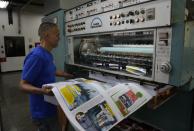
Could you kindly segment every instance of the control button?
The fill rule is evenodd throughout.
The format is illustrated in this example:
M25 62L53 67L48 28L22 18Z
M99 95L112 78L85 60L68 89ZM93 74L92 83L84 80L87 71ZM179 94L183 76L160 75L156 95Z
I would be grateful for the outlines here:
M116 15L113 15L112 18L115 19L116 19Z
M141 10L140 12L141 14L145 14L145 10Z
M122 17L125 17L125 14L123 13L122 12L120 16Z
M139 18L135 18L135 22L138 23L139 22Z
M111 19L114 17L110 16L110 20Z
M130 19L130 24L131 24L135 23L134 19Z
M120 15L116 15L116 18L120 18Z
M144 23L145 19L144 17L140 17L139 19L142 23L143 21Z
M137 9L135 12L136 15L139 15L139 11Z
M67 29L69 30L67 31L71 33L73 31L71 29Z
M112 23L110 23L110 26L112 26Z
M124 22L126 21L122 21L122 24L126 23Z
M130 11L129 12L127 16L134 16L134 12Z
M127 25L129 22L129 20L126 20Z
M117 25L120 25L122 23L119 21L118 20Z
M164 73L170 73L170 72L172 69L172 67L170 63L168 62L166 62L160 65L160 71Z

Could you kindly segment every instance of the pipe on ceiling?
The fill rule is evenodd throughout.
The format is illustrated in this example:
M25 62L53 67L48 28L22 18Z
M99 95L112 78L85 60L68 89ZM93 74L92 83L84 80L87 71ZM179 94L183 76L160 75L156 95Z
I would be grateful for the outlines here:
M18 34L21 34L21 14L24 9L28 6L30 5L33 0L29 0L26 4L22 6L18 12Z

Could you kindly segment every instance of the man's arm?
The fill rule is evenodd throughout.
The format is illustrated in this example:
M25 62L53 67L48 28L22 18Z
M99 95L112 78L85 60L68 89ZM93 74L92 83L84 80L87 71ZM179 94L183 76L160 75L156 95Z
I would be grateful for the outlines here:
M21 80L20 83L20 89L25 92L27 93L38 94L49 95L53 95L51 88L52 87L49 87L39 88L32 85L27 81L25 80Z
M56 70L56 76L59 77L72 78L74 76L71 74L67 73L63 71L58 70L57 72Z

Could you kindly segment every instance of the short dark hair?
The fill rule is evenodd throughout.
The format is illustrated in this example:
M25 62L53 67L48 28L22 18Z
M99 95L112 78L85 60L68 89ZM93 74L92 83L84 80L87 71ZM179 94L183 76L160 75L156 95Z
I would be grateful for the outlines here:
M51 29L55 27L56 27L58 26L54 23L48 22L44 22L40 24L38 31L38 35L40 36L40 40L45 38L45 33Z

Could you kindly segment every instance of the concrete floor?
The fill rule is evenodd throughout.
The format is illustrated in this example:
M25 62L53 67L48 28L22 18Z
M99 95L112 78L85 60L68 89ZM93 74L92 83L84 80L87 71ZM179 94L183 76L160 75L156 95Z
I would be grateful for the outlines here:
M5 73L0 74L0 88L1 104L0 102L2 116L3 128L4 129L0 131L35 131L35 128L31 122L30 116L28 99L28 95L24 93L19 90L19 84L21 72L15 72L13 73Z

